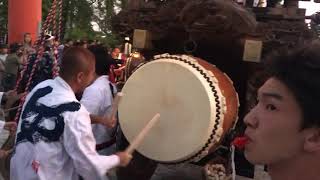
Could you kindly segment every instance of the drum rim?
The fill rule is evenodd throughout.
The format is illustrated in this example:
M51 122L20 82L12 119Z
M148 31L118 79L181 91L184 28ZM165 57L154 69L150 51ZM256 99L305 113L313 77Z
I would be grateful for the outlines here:
M192 58L195 62L197 61L194 57L185 55L178 55L162 54L164 55L159 55L154 57L154 61L167 58L185 63L189 65L200 73L205 79L208 83L210 87L214 97L216 103L215 104L215 111L216 109L214 124L213 128L209 137L206 142L200 150L184 160L182 160L175 162L170 162L156 161L163 164L168 164L172 165L197 161L201 159L208 154L209 153L207 153L210 148L210 147L215 140L215 136L221 134L219 127L218 128L219 124L223 124L223 118L223 114L221 104L220 100L219 93L214 83L209 76L202 68L205 68L200 65L201 64L196 64L192 62L193 61L188 59L188 58ZM220 93L221 97L223 97L224 96Z

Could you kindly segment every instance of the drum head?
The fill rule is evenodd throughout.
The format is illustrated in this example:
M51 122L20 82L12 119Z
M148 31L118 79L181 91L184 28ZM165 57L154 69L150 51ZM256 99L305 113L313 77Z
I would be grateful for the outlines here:
M119 114L120 124L126 138L131 142L156 113L160 113L161 117L157 124L153 127L137 150L145 156L158 162L171 163L176 163L184 161L194 156L201 151L211 137L217 123L220 115L216 103L217 98L212 91L212 86L199 70L197 70L189 64L176 60L163 58L146 64L133 73L124 86L122 91L125 95L119 106Z

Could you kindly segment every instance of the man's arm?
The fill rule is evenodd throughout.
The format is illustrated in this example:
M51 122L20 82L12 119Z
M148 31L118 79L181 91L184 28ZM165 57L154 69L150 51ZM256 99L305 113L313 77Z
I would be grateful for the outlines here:
M7 157L10 153L10 151L2 150L0 148L0 159L3 158Z
M82 112L81 111L74 113L68 113L66 116L64 133L63 138L63 143L66 150L69 155L72 159L75 167L78 173L86 179L99 179L106 175L107 171L117 166L124 166L128 164L131 159L131 155L122 152L116 155L107 156L103 156L98 154L95 149L96 142L92 133L91 124L90 118L87 112Z
M109 128L111 128L115 127L116 123L116 118L113 117L111 120L110 118L106 116L107 117L102 117L91 114L90 113L91 124L100 124L105 126Z
M116 124L116 119L113 118L112 120L107 117L97 116L97 115L102 104L103 104L102 101L103 94L102 94L98 91L94 91L94 88L86 88L84 92L81 100L81 104L87 109L90 114L91 124L100 124L105 126L109 128L113 128Z
M25 93L17 94L17 92L13 90L9 90L11 91L4 92L0 92L0 101L1 105L5 105L4 109L5 108L11 108L11 107L14 103L25 95L27 94Z
M9 131L11 132L9 133L14 133L16 132L17 126L16 122L8 122L0 121L0 132L4 129L5 129Z
M8 130L8 132L9 130L11 134L15 134L17 129L17 123L15 122L6 122L4 126L4 129Z

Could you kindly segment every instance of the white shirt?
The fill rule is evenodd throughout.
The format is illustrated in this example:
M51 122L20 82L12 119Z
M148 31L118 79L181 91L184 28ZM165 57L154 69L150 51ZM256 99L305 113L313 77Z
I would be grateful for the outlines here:
M81 104L85 106L89 113L98 116L103 117L111 114L111 108L113 97L110 87L110 84L109 77L105 75L101 76L95 80L92 84L85 89L83 95L82 94ZM97 124L93 124L92 127L93 133L97 144L101 144L111 140L112 132L116 131L114 130L116 129L109 129L102 125ZM111 154L115 152L115 146L110 146L112 147L99 151L100 154L106 155ZM116 90L113 86L114 93L116 93Z
M0 60L2 60L3 64L5 62L6 58L8 55L9 54L0 54Z
M11 180L78 180L80 174L85 180L108 179L105 175L108 170L119 164L119 159L117 155L107 156L101 156L95 150L95 140L92 133L90 117L88 111L77 100L70 86L62 79L62 78L58 77L53 80L47 80L39 84L29 93L23 106L18 127L15 151L11 160Z
M5 122L0 120L0 134L4 128Z

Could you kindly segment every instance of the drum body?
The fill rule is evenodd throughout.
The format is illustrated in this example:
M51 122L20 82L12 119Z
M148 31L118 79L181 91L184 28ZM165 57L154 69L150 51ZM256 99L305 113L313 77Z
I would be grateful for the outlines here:
M125 80L123 81L127 81L127 80L131 75L141 64L145 63L145 59L140 53L134 52L136 53L131 53L129 58L127 58L124 71Z
M238 109L239 103L237 94L230 79L222 72L217 68L203 60L189 56L183 55L171 55L166 54L155 56L154 60L144 65L135 71L128 80L122 90L125 95L119 106L119 117L122 131L130 143L156 113L160 113L161 116L159 121L151 130L147 135L143 142L137 149L140 153L149 158L158 162L172 164L187 162L197 162L218 146L223 137L233 126L237 119Z

